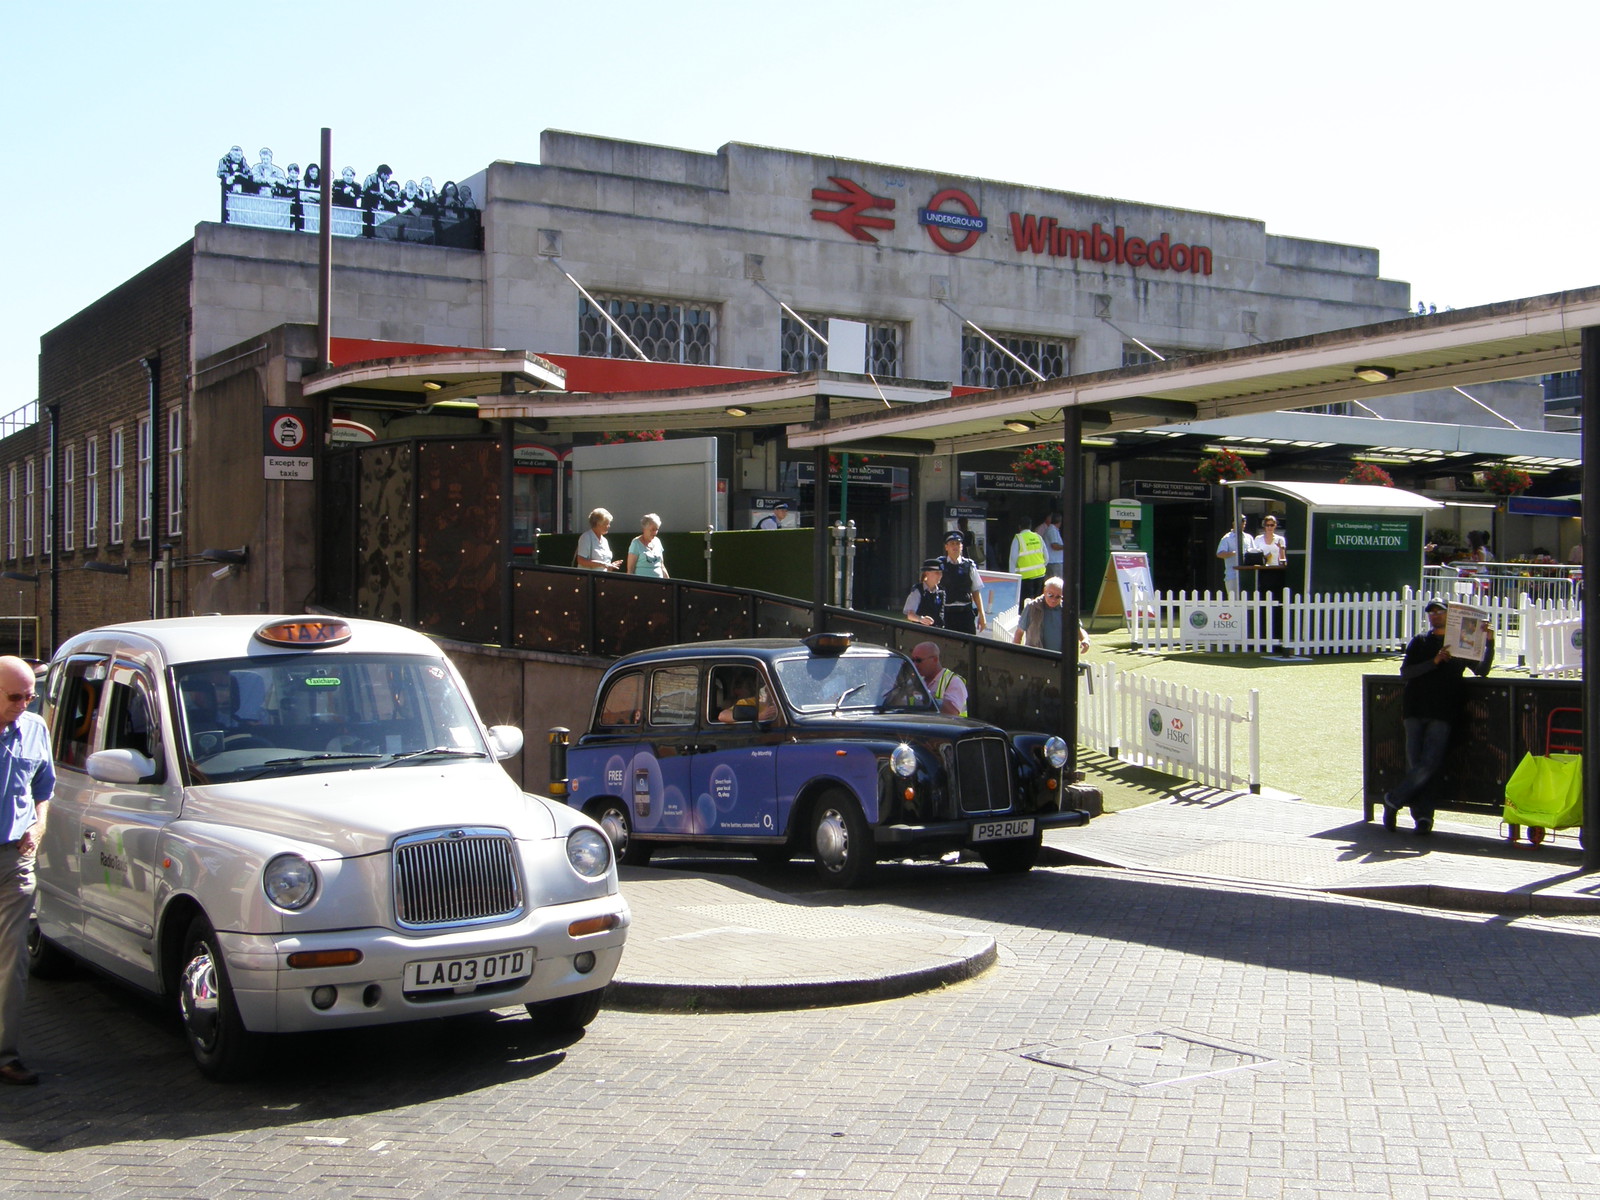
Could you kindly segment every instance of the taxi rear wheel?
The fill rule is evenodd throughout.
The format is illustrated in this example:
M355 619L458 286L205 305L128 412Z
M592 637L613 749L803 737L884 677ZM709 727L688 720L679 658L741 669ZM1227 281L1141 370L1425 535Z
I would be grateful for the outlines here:
M653 847L634 838L630 814L625 804L614 800L601 801L591 815L601 826L610 841L619 865L642 866L649 862Z
M538 1002L528 1003L525 1007L530 1017L548 1032L572 1032L584 1029L595 1020L601 1008L604 988L580 994Z
M829 886L851 888L861 885L870 874L874 863L874 851L872 834L856 801L842 792L834 791L820 797L813 808L812 823L812 842L818 876Z
M178 980L179 1011L192 1054L202 1073L216 1080L235 1080L249 1073L257 1061L261 1039L243 1028L216 934L205 917L195 917L186 933Z
M1012 840L978 847L979 856L990 871L999 874L1019 874L1028 872L1036 865L1041 853L1042 835L1037 831L1031 838Z

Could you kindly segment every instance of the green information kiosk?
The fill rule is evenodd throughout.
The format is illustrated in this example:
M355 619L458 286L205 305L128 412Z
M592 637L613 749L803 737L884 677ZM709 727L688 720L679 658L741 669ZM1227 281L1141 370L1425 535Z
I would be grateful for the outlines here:
M1247 515L1251 532L1259 535L1262 517L1268 513L1276 514L1289 551L1281 589L1296 594L1385 592L1420 586L1424 561L1425 523L1428 513L1443 507L1439 502L1396 488L1366 485L1245 480L1226 484L1232 493L1231 513Z

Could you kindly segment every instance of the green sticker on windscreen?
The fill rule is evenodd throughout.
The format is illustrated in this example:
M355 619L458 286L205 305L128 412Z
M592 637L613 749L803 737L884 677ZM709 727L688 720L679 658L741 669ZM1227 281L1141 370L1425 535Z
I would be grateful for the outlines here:
M339 686L342 681L336 677L313 677L305 679L305 685L309 687L318 687Z

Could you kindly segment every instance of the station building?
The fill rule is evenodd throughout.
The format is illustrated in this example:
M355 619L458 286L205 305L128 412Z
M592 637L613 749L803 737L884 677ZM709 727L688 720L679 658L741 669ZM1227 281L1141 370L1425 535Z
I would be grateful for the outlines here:
M716 436L727 524L744 527L784 497L808 525L819 507L809 454L787 447L782 421L725 407L627 425L602 402L558 420L540 416L541 396L722 387L829 371L830 342L856 345L857 398L892 405L1249 346L1409 316L1408 285L1380 277L1377 250L1268 232L1262 221L734 143L708 154L547 130L537 164L498 161L463 179L450 217L408 188L334 210L330 361L318 337L318 205L309 192L222 184L219 220L200 220L191 239L41 338L38 405L0 426L0 602L16 586L20 647L36 617L38 648L103 619L209 611L293 610L318 601L329 574L369 568L317 562L325 529L382 494L384 471L426 475L429 446L480 440L485 448L466 475L457 457L430 486L494 498L516 512L508 553L540 531L581 529L563 482L572 448L646 427ZM960 520L998 566L1012 533L1056 508L1053 481L1016 471L1017 446L914 455L869 447L843 461L852 519L872 547L857 602L891 606L948 524ZM1220 499L1193 478L1198 448L1230 433L1208 429L1180 448L1169 438L1086 443L1090 502L1111 503L1147 482L1161 587L1208 586ZM273 409L311 414L297 433L316 447L318 480L262 470L281 425ZM1535 382L1500 397L1542 423L1543 399ZM1303 466L1339 440L1277 439ZM403 574L406 545L382 543L359 550Z

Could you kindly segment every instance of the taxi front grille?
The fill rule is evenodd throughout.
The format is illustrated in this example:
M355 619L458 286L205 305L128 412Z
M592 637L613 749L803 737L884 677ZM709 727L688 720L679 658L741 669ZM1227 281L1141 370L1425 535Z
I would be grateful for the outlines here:
M394 853L394 899L397 924L409 928L449 926L498 920L518 915L524 907L513 840L502 830L457 829L410 836L397 841Z
M961 740L956 745L956 780L962 814L972 814L1010 811L1013 803L1012 792L1013 783L1006 742L998 737L974 737Z

